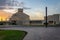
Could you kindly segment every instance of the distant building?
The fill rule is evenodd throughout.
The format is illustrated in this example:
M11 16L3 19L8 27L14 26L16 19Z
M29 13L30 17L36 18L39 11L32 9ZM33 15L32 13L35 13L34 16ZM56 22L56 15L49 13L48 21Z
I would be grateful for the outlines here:
M28 15L24 13L23 14L23 9L18 9L18 12L12 15L11 19L10 17L10 22L14 22L18 25L29 25L29 20L30 20Z
M48 25L49 24L59 24L60 22L60 14L56 14L52 15L49 15L47 18ZM46 19L45 17L44 19ZM44 22L45 22L45 21L44 20Z
M43 20L30 20L30 25L43 25Z

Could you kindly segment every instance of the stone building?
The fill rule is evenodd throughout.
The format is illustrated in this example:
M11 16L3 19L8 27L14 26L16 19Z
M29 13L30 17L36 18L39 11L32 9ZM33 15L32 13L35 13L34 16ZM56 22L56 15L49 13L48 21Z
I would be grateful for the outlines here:
M29 20L30 20L28 15L24 13L23 14L23 9L19 8L21 9L18 9L18 12L12 15L11 19L10 17L10 22L14 22L18 25L29 25Z
M47 18L47 22L50 24L60 24L60 14L55 14L53 15L49 15ZM44 17L44 19L45 19L45 18Z

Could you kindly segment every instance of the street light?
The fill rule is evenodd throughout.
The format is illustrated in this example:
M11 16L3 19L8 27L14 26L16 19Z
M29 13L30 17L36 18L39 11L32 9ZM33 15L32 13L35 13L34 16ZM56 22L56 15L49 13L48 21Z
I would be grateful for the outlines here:
M47 21L47 7L45 7L46 15L46 28L48 24Z

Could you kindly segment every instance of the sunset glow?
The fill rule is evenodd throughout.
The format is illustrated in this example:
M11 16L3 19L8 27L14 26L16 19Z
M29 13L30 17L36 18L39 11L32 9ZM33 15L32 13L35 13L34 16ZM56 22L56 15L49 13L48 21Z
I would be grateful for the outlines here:
M6 21L6 18L4 17L0 17L0 21Z
M4 11L0 10L0 21L8 21L6 20L10 18L12 14Z
M30 16L31 21L32 20L44 20L44 17L43 12L37 11L33 11L32 15L31 13L29 14L26 12L24 12ZM17 9L5 9L2 11L8 12L13 14L17 12Z

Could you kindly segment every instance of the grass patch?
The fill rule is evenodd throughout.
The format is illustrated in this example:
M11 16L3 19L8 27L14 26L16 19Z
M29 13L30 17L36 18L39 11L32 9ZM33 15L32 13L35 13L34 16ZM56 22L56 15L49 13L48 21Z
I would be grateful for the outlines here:
M26 36L27 32L23 31L13 30L0 30L0 40L24 40L22 39Z

